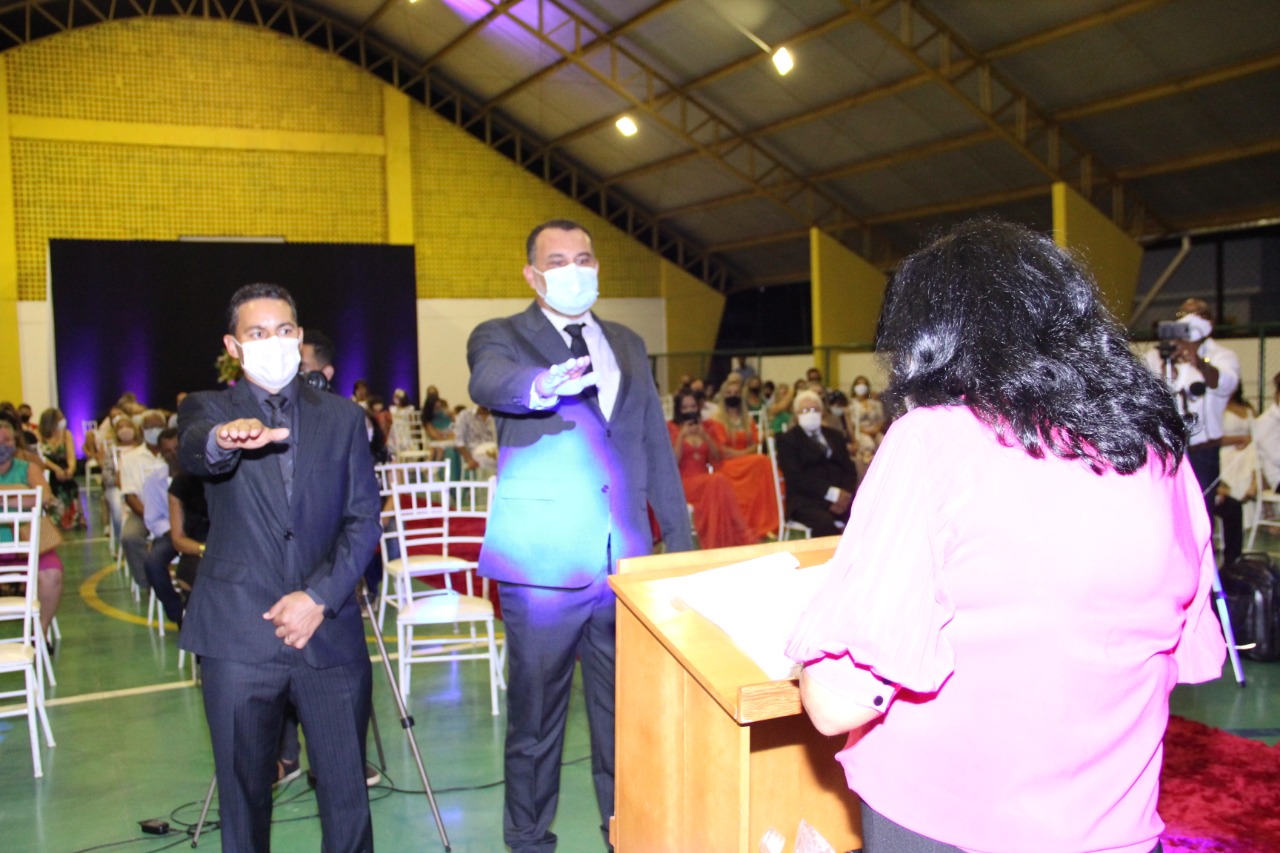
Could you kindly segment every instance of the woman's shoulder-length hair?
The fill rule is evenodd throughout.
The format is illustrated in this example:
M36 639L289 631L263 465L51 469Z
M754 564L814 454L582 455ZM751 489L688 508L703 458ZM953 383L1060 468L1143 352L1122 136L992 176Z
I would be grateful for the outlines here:
M1128 475L1144 466L1153 453L1169 472L1179 464L1187 442L1187 428L1165 384L1130 352L1126 333L1103 304L1092 278L1069 254L1044 235L1018 225L987 219L965 223L903 260L887 288L877 334L877 350L891 377L882 398L896 411L908 406L966 405L1007 444L1017 443L1032 457L1042 459L1046 450L1062 458L1083 460L1099 473L1109 468Z

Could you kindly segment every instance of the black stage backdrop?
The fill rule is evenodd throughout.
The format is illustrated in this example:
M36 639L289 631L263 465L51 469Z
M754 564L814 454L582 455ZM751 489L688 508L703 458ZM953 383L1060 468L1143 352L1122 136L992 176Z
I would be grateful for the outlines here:
M69 425L80 441L82 420L100 420L123 391L134 391L145 404L172 410L177 392L219 388L214 362L223 349L227 302L237 287L250 282L275 282L288 288L297 302L301 327L323 331L335 342L336 390L348 396L355 379L367 379L372 392L388 398L394 388L404 388L415 398L418 390L415 269L413 247L384 245L50 240L50 269L59 401Z

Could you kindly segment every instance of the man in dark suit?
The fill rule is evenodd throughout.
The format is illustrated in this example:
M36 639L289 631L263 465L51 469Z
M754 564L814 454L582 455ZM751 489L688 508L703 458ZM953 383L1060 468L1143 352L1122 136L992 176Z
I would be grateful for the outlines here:
M845 436L840 432L822 425L824 405L821 397L814 391L806 390L798 393L793 404L796 420L792 427L777 438L776 447L778 465L786 484L787 517L811 528L815 536L839 535L848 518L857 480L856 468L848 453Z
M527 242L524 275L537 300L522 314L483 323L473 331L468 344L471 400L490 409L498 424L498 487L479 561L480 575L498 580L510 660L505 771L504 841L515 851L553 851L557 838L549 829L556 812L564 735L575 657L581 658L592 753L592 772L603 829L613 811L615 599L606 582L618 559L652 552L648 506L652 506L668 551L688 550L692 544L685 499L642 340L626 327L597 318L589 311L596 297L598 264L588 232L572 221L554 220L534 229Z
M217 772L224 851L266 851L270 844L271 790L286 703L295 705L309 744L310 763L320 780L317 791L325 851L371 851L373 847L364 765L364 739L371 697L370 662L355 587L379 536L379 499L362 411L350 402L303 385L297 378L301 334L292 297L281 286L254 284L242 288L232 297L224 346L242 365L247 379L225 391L190 394L179 409L180 460L184 469L204 480L211 526L197 583L184 620L180 646L203 658L203 692Z

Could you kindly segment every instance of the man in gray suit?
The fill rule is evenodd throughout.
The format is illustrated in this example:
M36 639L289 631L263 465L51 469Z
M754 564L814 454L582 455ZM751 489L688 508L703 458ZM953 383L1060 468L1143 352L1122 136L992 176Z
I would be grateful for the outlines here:
M575 658L581 658L592 753L592 774L604 830L613 811L615 599L606 582L618 559L652 552L653 537L647 509L652 506L667 551L689 550L691 538L685 499L642 339L626 327L597 318L589 311L596 298L598 265L587 230L572 221L554 220L536 228L528 238L524 275L537 301L520 314L483 323L473 331L468 344L471 400L491 410L498 424L498 487L479 561L480 575L498 580L510 661L505 769L504 839L513 850L546 853L555 849L556 837L550 830L559 793L559 773Z
M190 394L179 409L180 461L185 471L204 480L211 524L200 572L183 624L179 645L203 659L203 697L214 750L224 851L267 851L270 846L271 791L286 703L293 703L308 741L310 763L320 780L317 790L325 851L372 851L373 840L364 770L364 739L371 698L370 662L355 588L379 537L379 498L362 410L348 401L305 385L297 379L301 334L292 297L281 286L257 284L244 286L232 297L225 348L241 362L247 379L225 391Z

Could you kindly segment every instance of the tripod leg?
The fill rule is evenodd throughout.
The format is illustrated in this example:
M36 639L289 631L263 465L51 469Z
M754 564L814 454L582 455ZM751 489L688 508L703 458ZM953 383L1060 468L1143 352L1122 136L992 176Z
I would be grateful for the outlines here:
M380 733L376 711L371 700L370 705L370 721L379 768L385 771L387 764ZM376 632L378 628L375 623L373 627Z
M191 846L193 848L197 847L200 835L203 829L210 807L212 798L217 786L216 772L210 783L197 824L196 824Z
M366 586L360 586L361 606L374 628L374 635L384 673L387 679L391 694L396 703L401 725L405 731L412 754L445 852L450 853L451 847L447 834L413 731L414 721L408 712L396 681L382 634L372 616L372 609Z
M1215 565L1213 577L1212 593L1224 633L1228 653L1237 682L1241 688L1246 687L1246 680L1243 671L1227 604L1221 583L1220 576Z

